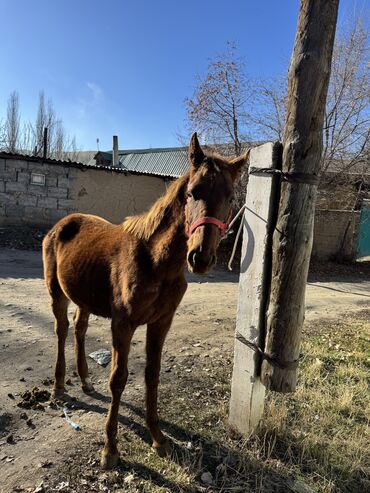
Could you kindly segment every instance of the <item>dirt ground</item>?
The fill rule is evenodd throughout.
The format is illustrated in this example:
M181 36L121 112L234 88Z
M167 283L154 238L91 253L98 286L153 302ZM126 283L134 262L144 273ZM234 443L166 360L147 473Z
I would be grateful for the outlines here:
M46 290L43 283L40 252L2 248L0 252L0 379L0 464L1 470L0 491L4 493L12 492L77 491L69 488L67 472L73 456L79 453L84 454L87 465L97 470L100 450L103 442L103 426L110 398L107 383L109 367L103 368L89 358L89 368L96 391L92 396L85 395L81 390L75 369L73 353L73 329L68 336L66 353L70 416L82 429L76 431L67 423L61 408L50 407L47 402L42 405L43 409L27 409L18 407L24 392L36 388L51 392L56 341L53 331L53 322ZM165 346L162 369L162 381L168 384L179 372L195 379L192 361L199 358L204 362L204 370L211 358L222 357L223 349L232 347L238 288L238 274L217 271L204 278L189 276L189 287L176 316ZM312 273L307 287L306 308L306 320L313 321L328 318L338 318L344 314L370 307L370 280L367 265L338 272L327 266L319 266ZM121 408L121 423L130 428L143 407L144 328L139 328L134 337L130 358L129 379L123 398L124 404ZM92 316L87 339L87 353L103 348L110 349L110 336L109 321ZM142 439L149 440L144 430ZM72 305L69 313L71 321L73 310ZM109 491L102 486L97 491Z

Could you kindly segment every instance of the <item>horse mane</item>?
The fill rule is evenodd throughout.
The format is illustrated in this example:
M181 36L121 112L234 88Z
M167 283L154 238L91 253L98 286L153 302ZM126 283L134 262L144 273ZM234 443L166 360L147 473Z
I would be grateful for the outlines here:
M123 223L123 230L134 235L138 238L142 240L148 241L151 237L158 229L167 215L169 211L175 207L177 203L182 205L183 201L185 188L189 179L189 172L179 178L171 184L164 195L158 199L148 211L140 215L127 217Z

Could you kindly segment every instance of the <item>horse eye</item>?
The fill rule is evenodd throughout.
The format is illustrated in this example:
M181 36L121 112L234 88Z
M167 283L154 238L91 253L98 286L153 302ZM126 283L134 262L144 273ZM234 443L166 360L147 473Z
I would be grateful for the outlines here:
M191 197L192 199L196 201L201 199L203 197L202 188L198 186L194 186L196 187L192 187L190 191L189 189L186 194L188 196L186 197Z

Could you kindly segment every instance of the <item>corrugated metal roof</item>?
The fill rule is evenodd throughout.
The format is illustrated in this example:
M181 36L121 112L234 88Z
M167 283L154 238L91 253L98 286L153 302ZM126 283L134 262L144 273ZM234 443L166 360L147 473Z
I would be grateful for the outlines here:
M186 173L189 168L188 153L188 147L174 147L172 148L163 148L141 149L119 151L119 166L129 172L133 172L175 178L179 177ZM230 144L218 145L204 146L204 148L219 152L224 155L234 155L234 147ZM244 142L241 147L246 150L250 145Z
M127 174L132 173L132 174L154 176L162 178L171 178L171 176L167 176L162 174L157 173L143 172L132 170L130 171L122 167L117 167L102 165L97 165L94 160L93 164L86 164L77 162L69 161L61 161L53 159L44 159L40 157L21 154L16 153L0 152L0 159L23 160L40 163L41 165L46 164L51 164L59 166L67 166L80 169L82 171L86 169L101 170L109 171L117 173Z
M119 157L119 166L127 171L176 178L185 174L189 167L188 156L188 148L165 148L163 149L154 149L127 151L120 152Z
M156 148L144 149L118 150L119 158L118 166L114 169L121 169L128 172L171 178L177 178L186 173L189 168L188 153L188 147L174 147L170 148ZM224 155L234 155L234 147L230 144L218 145L204 146L205 149L209 149L220 153ZM101 150L95 157L99 155L104 157L106 161L112 161L112 151L102 152ZM249 144L243 143L241 148L247 149ZM89 165L94 165L94 160L90 160Z
M43 157L24 154L18 153L13 153L4 151L0 151L0 158L11 159L24 159L33 162L48 163L64 165L75 165L80 166L84 164L82 162L67 160L59 160L51 158L43 158Z

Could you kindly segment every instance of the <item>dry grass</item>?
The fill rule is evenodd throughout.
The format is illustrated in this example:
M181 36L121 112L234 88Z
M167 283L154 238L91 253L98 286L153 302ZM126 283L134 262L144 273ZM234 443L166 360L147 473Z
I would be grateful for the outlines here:
M368 396L370 315L368 310L358 315L346 318L337 323L326 321L306 326L302 351L303 355L299 376L299 386L296 393L290 395L268 394L265 415L258 434L248 439L240 440L230 437L227 426L227 416L232 364L232 351L221 352L218 358L184 358L176 376L165 374L161 394L161 403L164 430L175 440L174 453L172 459L161 459L149 450L142 412L142 404L126 406L128 417L125 426L120 428L121 450L125 441L126 447L121 468L109 473L100 473L96 459L90 459L90 466L74 457L74 469L69 469L67 478L74 491L183 492L294 492L298 493L319 492L359 492L370 491L369 473L370 469L368 424L369 410Z

